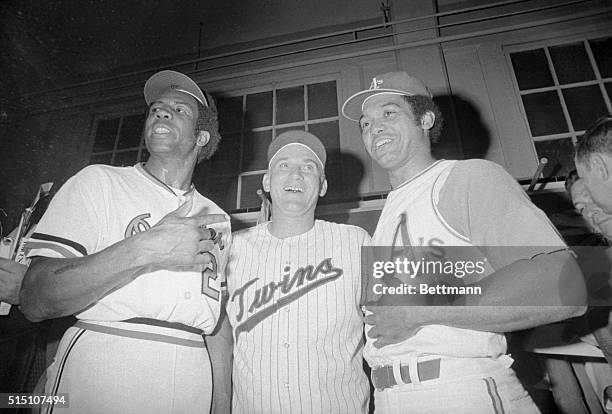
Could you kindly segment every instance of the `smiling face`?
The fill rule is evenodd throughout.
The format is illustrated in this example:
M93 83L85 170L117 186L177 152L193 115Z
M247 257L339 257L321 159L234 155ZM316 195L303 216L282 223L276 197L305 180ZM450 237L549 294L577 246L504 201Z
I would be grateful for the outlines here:
M417 163L421 160L430 157L430 146L427 132L433 124L432 113L428 111L421 120L416 120L411 107L401 95L387 94L381 94L370 97L364 104L362 116L359 121L362 134L362 139L369 154L381 167L391 173L411 163Z
M302 217L312 219L319 196L324 196L327 189L327 184L318 161L312 151L300 145L287 145L277 153L263 178L263 184L264 190L270 192L272 201L273 217L280 215L295 217Z
M180 159L196 158L201 147L208 141L209 135L207 131L198 131L197 137L194 130L198 117L198 107L196 101L192 96L173 90L167 90L152 103L145 123L144 134L146 145L152 157L166 157Z

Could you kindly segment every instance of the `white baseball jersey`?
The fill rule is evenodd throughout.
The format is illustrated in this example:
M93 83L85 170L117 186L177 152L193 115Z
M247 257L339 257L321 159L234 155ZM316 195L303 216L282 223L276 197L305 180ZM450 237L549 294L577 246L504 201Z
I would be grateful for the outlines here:
M534 246L533 255L545 246L566 246L543 212L535 207L515 181L499 166L485 160L451 161L442 160L433 164L389 194L372 239L373 246ZM368 337L364 355L371 366L385 365L412 356L440 356L466 358L497 358L506 353L507 348L504 334L469 330L440 325L427 325L410 338L400 343L386 346L379 349L373 346L373 340ZM524 257L511 257L517 250L507 249L492 250L503 257L488 257L485 276L502 267Z
M316 220L312 230L297 236L279 239L269 234L267 222L235 234L228 264L228 312L235 339L233 374L233 409L235 413L367 413L369 386L362 365L362 314L359 307L361 289L360 266L360 248L370 238L362 228Z
M96 165L87 167L68 180L55 196L27 244L30 256L44 256L60 258L82 257L102 250L136 233L147 230L167 214L180 206L193 192L194 201L190 215L198 213L225 213L218 206L198 193L193 187L184 195L178 195L170 188L148 173L141 164L131 167L115 167ZM221 236L212 253L216 260L204 272L160 270L141 275L128 284L110 293L90 307L76 315L77 319L93 321L119 321L140 317L180 323L200 329L207 333L214 329L220 311L221 288L230 242L231 232L229 220L225 222L211 225Z

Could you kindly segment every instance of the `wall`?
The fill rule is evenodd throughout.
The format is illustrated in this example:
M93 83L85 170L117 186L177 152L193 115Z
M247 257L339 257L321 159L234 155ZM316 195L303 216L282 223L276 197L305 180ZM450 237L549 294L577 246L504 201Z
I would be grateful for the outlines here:
M190 74L203 88L217 94L310 78L332 78L338 81L338 108L352 93L368 87L374 74L395 70L405 70L422 79L429 85L446 118L446 126L442 145L435 151L447 158L483 157L499 163L518 179L529 178L536 169L537 161L515 90L505 53L508 46L528 42L588 35L610 35L609 13L572 20L572 12L563 14L567 21L551 21L560 14L537 13L519 21L530 24L499 32L499 22L483 22L476 25L442 30L429 29L436 19L431 18L403 23L388 30L390 36L315 50L309 49L326 41L320 40L207 61L194 69L193 63L174 66ZM4 184L0 190L0 207L6 209L9 217L3 222L8 227L15 224L20 210L28 203L40 182L54 180L59 183L86 164L92 143L90 134L93 120L97 114L128 110L142 105L142 85L152 71L67 89L34 102L25 102L32 115L25 115L12 124L0 124L2 170L0 176ZM378 15L377 5L364 1L353 6L338 2L327 2L324 7L308 1L304 3L306 18L275 2L265 11L275 13L256 23L247 20L255 10L245 10L234 23L241 31L232 31L225 41L237 43L269 36L272 44L283 37L289 38L315 32L321 27L348 26L367 17L372 21ZM363 168L358 175L348 168L344 179L356 189L346 197L361 197L388 191L390 187L385 172L369 159L363 147L356 123L340 118L341 150L362 164ZM391 1L393 20L411 19L436 13L435 2ZM338 205L325 214L359 222L360 204ZM446 9L468 6L476 3L445 3ZM219 27L210 45L222 45ZM235 64L246 58L253 59L250 63ZM518 18L513 18L506 24L515 24ZM364 223L372 220L368 212ZM303 51L286 55L297 48ZM271 58L270 53L284 53ZM345 10L340 16L334 11ZM252 215L243 220L252 220Z

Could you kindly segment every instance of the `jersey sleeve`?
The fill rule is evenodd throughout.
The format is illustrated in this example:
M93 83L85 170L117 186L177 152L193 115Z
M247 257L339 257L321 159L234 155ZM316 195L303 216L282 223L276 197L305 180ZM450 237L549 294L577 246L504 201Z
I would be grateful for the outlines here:
M48 208L37 225L36 230L25 243L28 257L39 256L63 258L83 257L96 251L100 229L103 225L101 216L96 210L104 204L100 193L94 193L103 187L99 180L94 167L88 167L69 179L60 189L51 201Z
M227 226L227 230L223 237L223 249L226 251L222 253L223 259L219 270L218 268L220 280L220 286L222 294L226 299L229 295L227 280L228 264L233 241L232 239L231 224L229 217L228 218Z
M520 259L528 259L540 254L566 248L565 242L544 212L535 206L521 187L500 165L484 160L471 160L456 163L440 193L438 209L451 226L469 239L472 244L486 250L487 256L495 268L502 267ZM498 246L516 246L521 248L503 249Z
M360 282L358 288L359 290L358 295L359 301L359 305L361 306L366 304L368 300L367 293L369 291L372 280L368 275L369 274L364 268L365 265L364 260L364 253L363 248L372 246L372 242L371 237L367 231L360 227L358 227L358 238L360 266L361 271L360 274Z

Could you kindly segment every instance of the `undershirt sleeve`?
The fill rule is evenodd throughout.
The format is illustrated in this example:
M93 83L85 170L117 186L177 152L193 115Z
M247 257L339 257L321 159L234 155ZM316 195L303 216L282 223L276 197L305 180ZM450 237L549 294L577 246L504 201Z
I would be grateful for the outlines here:
M457 162L440 191L438 209L449 225L461 234L467 237L473 245L481 247L485 252L493 268L500 268L520 259L528 259L537 255L566 248L564 241L545 213L534 205L519 184L500 166L490 161L475 159ZM521 249L501 249L494 246L517 246Z

